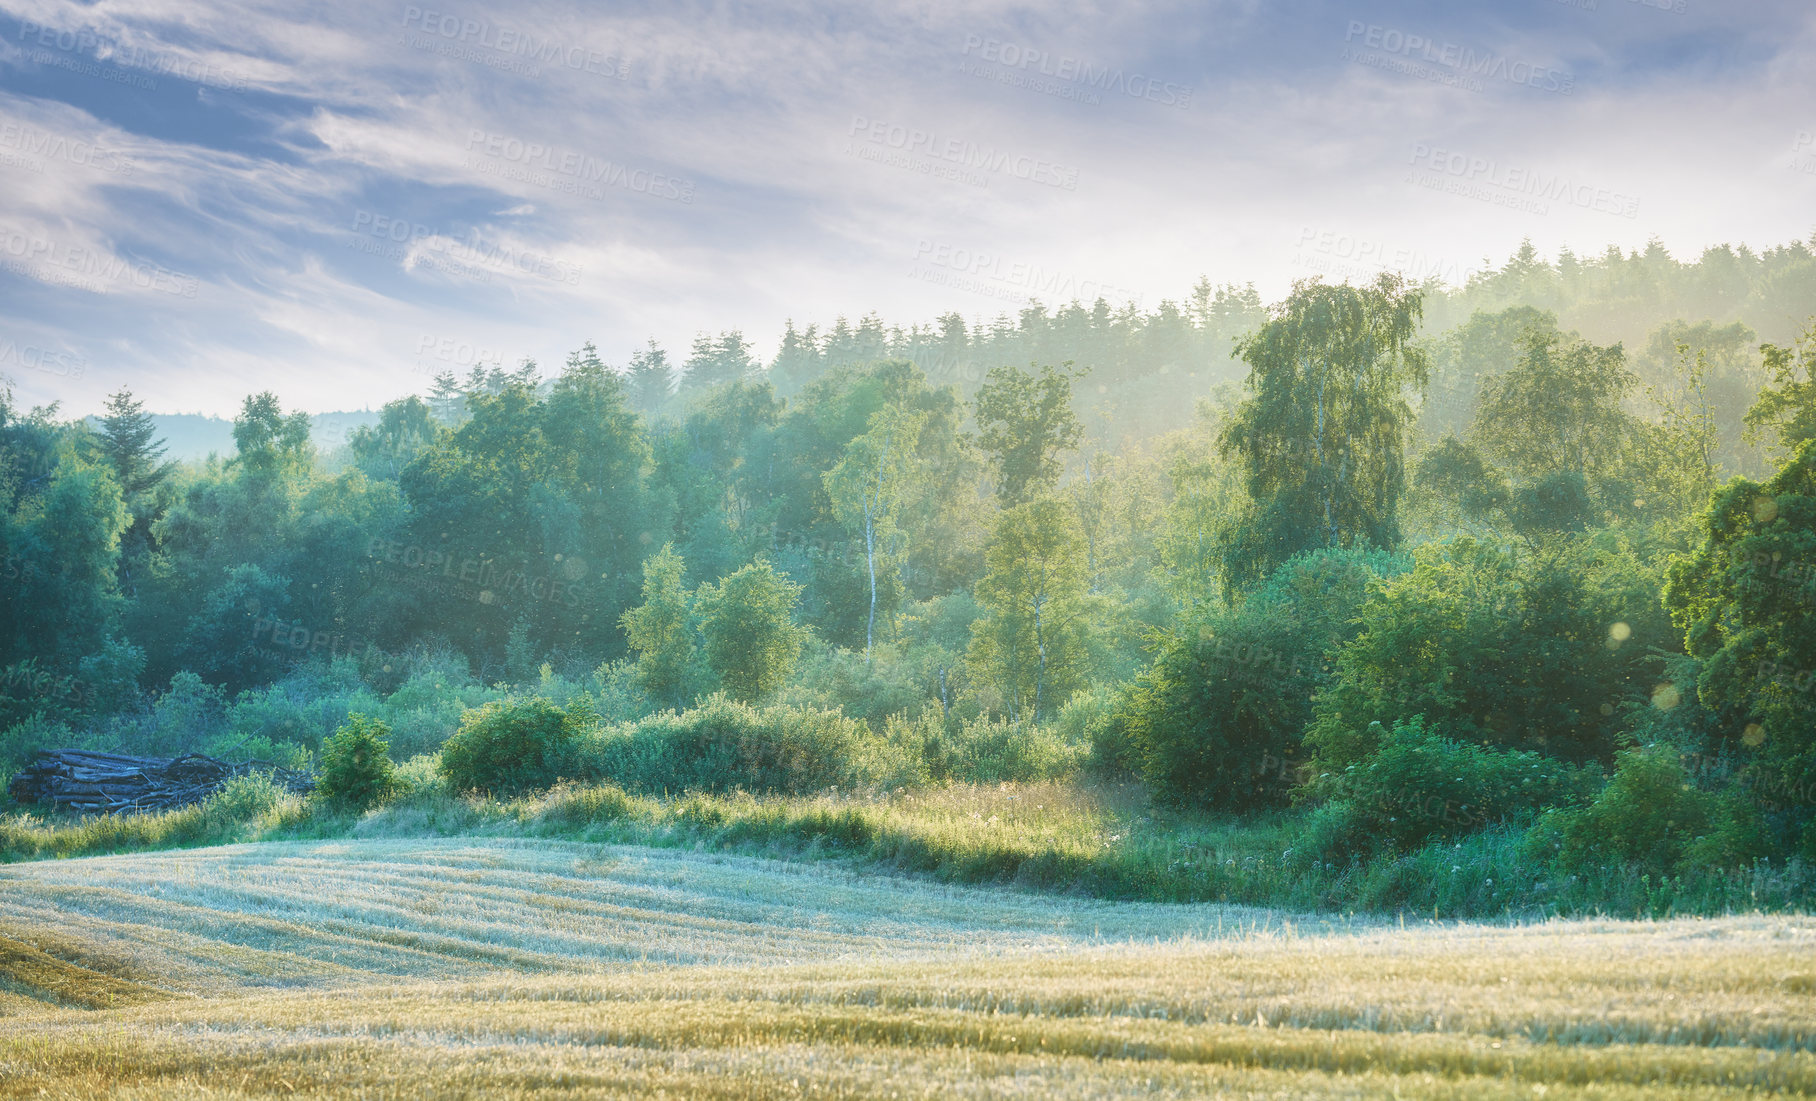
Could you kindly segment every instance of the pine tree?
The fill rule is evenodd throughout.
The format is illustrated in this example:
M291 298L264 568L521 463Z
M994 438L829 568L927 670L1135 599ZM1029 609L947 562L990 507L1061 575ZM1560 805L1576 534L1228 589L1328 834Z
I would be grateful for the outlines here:
M155 420L125 388L108 398L100 430L101 450L114 471L116 481L129 505L153 491L174 469L175 462L159 462L166 450L162 440L158 439Z
M135 595L144 560L155 547L153 525L163 513L154 493L175 468L176 463L161 461L166 449L162 440L158 438L154 419L125 388L109 397L99 433L100 450L113 471L128 518L126 529L121 533L118 569L120 588L129 595Z
M647 416L659 412L673 394L676 382L675 373L668 361L666 352L652 339L645 348L633 353L629 368L628 386L631 403L635 409Z

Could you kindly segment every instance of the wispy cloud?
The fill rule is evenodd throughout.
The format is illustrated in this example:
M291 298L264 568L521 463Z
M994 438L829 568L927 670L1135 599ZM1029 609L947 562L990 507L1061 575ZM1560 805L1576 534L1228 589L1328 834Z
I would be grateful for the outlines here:
M1639 247L1653 234L1682 254L1728 239L1768 245L1809 234L1816 175L1784 170L1797 134L1815 130L1812 13L1796 1L1718 7L1709 0L1574 0L1496 9L1406 1L1365 5L913 3L894 6L522 3L293 5L186 0L0 0L0 360L22 399L87 412L123 384L159 408L230 412L248 390L268 388L304 409L373 405L424 387L438 348L476 348L553 364L587 338L618 360L652 336L679 352L698 329L739 327L765 348L785 317L822 321L875 309L902 320L1011 311L1031 287L1105 289L1153 304L1197 279L1256 281L1271 295L1345 247L1453 273L1531 238L1543 248ZM55 352L49 370L26 365L16 348Z

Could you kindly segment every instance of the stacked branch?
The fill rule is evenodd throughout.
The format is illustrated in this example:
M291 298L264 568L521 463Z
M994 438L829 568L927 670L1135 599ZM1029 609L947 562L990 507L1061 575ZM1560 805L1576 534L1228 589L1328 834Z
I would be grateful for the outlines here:
M138 813L179 808L205 800L234 776L268 772L278 787L303 795L314 789L313 776L258 760L232 764L201 754L190 754L172 759L129 756L68 749L40 751L35 760L15 774L8 787L9 794L20 803L47 804L55 808L85 813Z

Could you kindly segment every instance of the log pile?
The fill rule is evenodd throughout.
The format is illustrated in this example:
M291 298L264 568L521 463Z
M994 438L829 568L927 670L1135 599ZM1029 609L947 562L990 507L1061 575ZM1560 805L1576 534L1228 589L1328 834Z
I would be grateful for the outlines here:
M35 803L83 813L135 813L173 809L203 801L234 776L268 772L277 787L303 795L314 789L311 775L255 760L233 765L202 754L190 754L172 759L128 756L67 749L40 751L35 760L16 773L8 786L9 794L20 803Z

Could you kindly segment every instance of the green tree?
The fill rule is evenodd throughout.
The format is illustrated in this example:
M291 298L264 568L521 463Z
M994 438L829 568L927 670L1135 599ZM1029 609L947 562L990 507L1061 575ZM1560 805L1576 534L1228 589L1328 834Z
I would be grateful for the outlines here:
M110 468L81 461L66 444L44 487L14 515L0 514L0 612L0 668L21 660L35 660L41 672L59 676L74 673L80 659L99 652L116 628L121 608L118 581L120 538L129 520Z
M363 425L356 428L349 438L349 447L357 466L370 477L397 481L404 467L422 451L434 443L442 430L429 403L413 396L385 404L378 426Z
M244 399L241 414L235 419L232 430L238 453L237 461L248 474L263 478L307 468L313 456L308 415L300 411L285 415L276 396L268 391Z
M836 518L856 532L863 542L869 583L869 606L865 638L866 664L871 660L877 611L879 558L895 564L901 556L898 516L903 499L912 492L918 439L925 416L891 405L872 415L867 432L851 441L839 463L824 475L826 490Z
M1504 474L1485 461L1477 449L1450 434L1421 455L1414 479L1414 488L1431 499L1437 516L1450 527L1466 527L1470 524L1486 522L1492 528L1496 521L1504 519L1512 504L1512 490Z
M680 380L681 388L692 393L708 392L726 383L749 380L761 372L741 332L733 330L721 333L716 339L703 333L696 338Z
M1784 467L1764 485L1738 477L1716 492L1703 516L1701 547L1672 565L1664 600L1683 632L1689 654L1701 660L1697 689L1700 700L1713 712L1716 741L1757 769L1758 789L1771 801L1788 805L1792 827L1802 828L1805 851L1816 856L1816 798L1809 781L1816 773L1816 530L1816 440L1805 440Z
M985 612L973 627L969 658L986 682L999 686L1012 719L1038 722L1044 711L1060 708L1082 681L1088 648L1086 570L1077 519L1065 504L1053 498L1040 498L1001 512L986 552L987 571L975 590Z
M638 681L650 696L669 701L678 709L683 705L683 695L692 680L697 651L692 600L683 583L685 564L668 543L660 551L643 562L642 604L624 613L621 620L630 648L635 652Z
M1792 346L1784 347L1768 343L1760 347L1768 382L1745 417L1749 440L1758 440L1770 432L1783 453L1795 453L1805 441L1816 438L1816 321L1812 321Z
M1632 369L1651 394L1679 406L1689 405L1707 414L1715 434L1714 455L1717 466L1731 473L1757 473L1762 455L1746 439L1744 418L1764 382L1755 354L1757 344L1755 331L1738 321L1721 327L1705 320L1694 325L1681 321L1672 321L1651 332L1644 350L1633 358Z
M1217 592L1222 579L1222 540L1226 531L1241 518L1238 513L1243 492L1237 466L1220 458L1214 443L1217 431L1214 412L1209 403L1202 403L1194 431L1185 437L1166 460L1166 474L1171 492L1159 538L1158 552L1173 596L1182 605L1193 606L1204 602Z
M159 491L178 464L162 460L166 448L157 435L155 420L125 388L108 397L98 436L100 451L113 473L129 516L129 524L121 536L120 587L128 597L136 595L138 579L150 568L150 557L156 548L152 532L165 507Z
M991 370L976 397L975 408L979 445L990 457L1001 502L1006 509L1026 503L1055 486L1062 471L1061 455L1079 446L1084 430L1072 407L1072 382L1086 374L1067 363L1061 371L1049 366L1040 366L1038 376L1005 365Z
M1237 608L1202 606L1155 640L1153 663L1124 691L1115 719L1161 802L1231 811L1283 804L1299 777L1301 733L1312 716L1311 699L1326 677L1325 652L1354 635L1353 618L1372 580L1404 569L1403 562L1381 552L1319 550L1287 562Z
M100 420L99 438L102 452L111 467L124 499L133 502L146 498L165 480L176 467L176 463L161 461L166 449L157 435L155 420L127 390L123 389L107 398L106 412Z
M316 791L325 800L356 810L363 810L391 795L397 784L394 765L390 757L390 730L383 721L355 713L323 743L320 771Z
M627 383L632 406L647 417L662 410L674 393L676 382L675 372L669 363L666 353L652 338L645 347L633 353L629 366Z
M719 581L702 586L695 600L708 665L726 689L737 699L753 700L779 689L792 673L808 634L793 620L801 589L760 558Z
M1319 547L1396 546L1401 538L1396 512L1405 484L1404 443L1411 417L1405 390L1427 382L1426 358L1411 343L1422 313L1422 292L1398 276L1384 275L1368 287L1301 282L1261 328L1237 346L1249 369L1247 396L1223 427L1218 446L1241 461L1254 510L1224 536L1224 574L1231 593L1297 554Z
M1634 380L1625 367L1621 345L1599 347L1573 335L1534 329L1527 333L1520 361L1513 368L1484 382L1469 437L1516 482L1534 483L1552 474L1578 472L1592 479L1610 472L1633 435L1633 420L1621 405Z
M1464 323L1428 342L1431 379L1418 415L1418 425L1424 440L1436 440L1448 435L1463 435L1468 429L1482 383L1514 366L1531 333L1555 333L1558 325L1554 313L1530 306L1516 306L1497 312L1476 311Z

